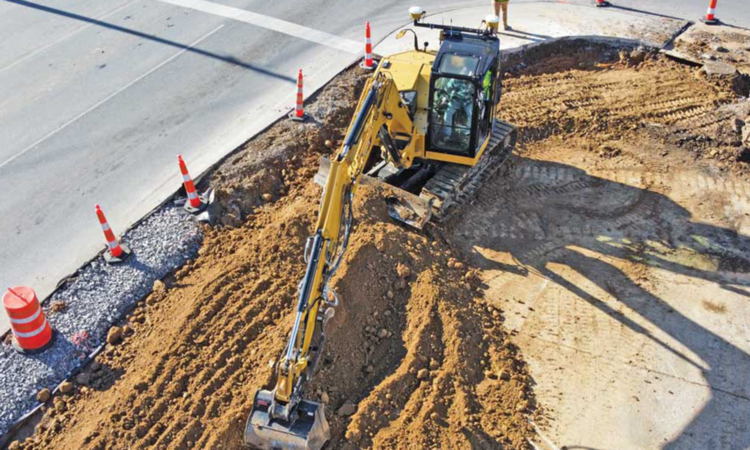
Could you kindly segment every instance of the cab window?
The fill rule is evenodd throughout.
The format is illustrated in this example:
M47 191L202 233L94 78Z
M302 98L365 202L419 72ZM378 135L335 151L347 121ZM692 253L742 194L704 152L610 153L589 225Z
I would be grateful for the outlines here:
M438 77L434 83L431 117L431 139L432 145L446 151L461 153L468 155L472 154L471 143L471 130L474 111L475 87L472 81L463 79L446 77Z
M441 74L452 75L473 76L476 72L479 61L479 57L446 54L448 55L443 56L440 63L439 70Z

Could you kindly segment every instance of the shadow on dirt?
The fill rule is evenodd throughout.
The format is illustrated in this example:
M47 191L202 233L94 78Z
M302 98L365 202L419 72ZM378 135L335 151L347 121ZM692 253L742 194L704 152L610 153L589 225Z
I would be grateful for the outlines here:
M571 165L517 158L482 190L474 205L466 208L462 218L450 224L454 242L459 243L481 268L505 271L524 276L534 272L564 288L619 322L697 369L711 388L711 397L679 434L660 447L667 450L705 448L744 449L750 447L750 432L740 424L750 415L750 355L722 337L674 309L665 301L647 290L627 273L603 259L589 255L593 253L716 283L725 290L748 297L750 264L744 255L750 255L750 238L730 230L695 221L690 212L669 198L653 191L592 176ZM685 354L582 287L551 270L550 264L564 264L600 288L691 351L695 356ZM499 263L480 254L477 247L510 254L518 265Z

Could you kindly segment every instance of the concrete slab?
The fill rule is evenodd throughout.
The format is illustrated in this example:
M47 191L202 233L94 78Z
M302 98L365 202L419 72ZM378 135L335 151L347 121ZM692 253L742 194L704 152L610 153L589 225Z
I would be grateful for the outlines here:
M702 23L697 23L677 38L673 44L668 47L669 54L702 63L721 63L733 65L738 71L750 75L750 30L724 25L709 26Z
M603 8L557 3L512 3L509 8L509 20L510 30L500 30L501 49L516 49L562 37L577 36L599 36L635 40L654 47L662 47L668 43L691 22L689 21L623 11L615 8ZM484 18L493 11L488 5L430 15L429 9L427 22L451 24L468 27L477 27ZM384 55L413 49L413 39L411 34L400 40L394 39L398 29L374 49L376 53ZM427 41L430 49L436 49L439 45L438 31L417 27L420 45ZM414 29L411 25L404 28Z

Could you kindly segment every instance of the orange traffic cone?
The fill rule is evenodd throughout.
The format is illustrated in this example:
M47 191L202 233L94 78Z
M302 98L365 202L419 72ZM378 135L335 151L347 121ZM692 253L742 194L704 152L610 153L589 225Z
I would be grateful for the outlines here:
M710 3L707 12L706 16L702 17L701 20L704 23L708 25L714 25L719 23L719 19L716 18L715 15L717 4L717 0L710 0Z
M376 67L373 60L372 49L371 34L371 30L369 20L366 24L365 37L365 52L364 61L360 65L360 67L370 70L374 70Z
M290 118L295 121L303 122L307 120L308 116L304 111L304 107L303 84L303 73L300 68L298 75L297 88L296 103L295 110L291 115L290 113Z
M95 211L100 223L106 239L108 248L108 251L105 251L104 256L105 261L110 264L115 264L123 262L130 254L131 252L128 246L117 241L114 234L109 225L103 212L98 204L95 207Z
M178 155L178 161L183 180L184 187L188 198L184 208L190 212L198 212L204 209L206 205L199 196L197 192L192 179L189 173L186 165L181 155Z
M178 162L183 181L184 188L187 195L187 199L178 199L176 203L181 205L184 200L184 209L195 216L198 221L214 224L215 209L213 205L215 197L214 190L211 188L202 194L198 193L184 160L181 155L178 155Z
M51 344L54 334L41 308L35 292L32 288L23 286L8 289L3 298L3 305L9 318L13 337L13 346L19 353L28 354L41 352Z
M604 0L597 0L596 6L599 7L605 7L610 6L610 3L608 1Z

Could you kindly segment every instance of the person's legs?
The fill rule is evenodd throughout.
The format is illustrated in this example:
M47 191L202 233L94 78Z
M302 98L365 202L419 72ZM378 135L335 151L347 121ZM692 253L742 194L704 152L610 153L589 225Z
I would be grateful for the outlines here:
M509 3L510 2L506 1L501 3L500 4L502 8L503 19L504 29L508 29L508 17L507 19L508 13L508 5Z
M494 11L495 16L499 16L500 12L500 2L499 2L495 0L490 0L492 3Z

